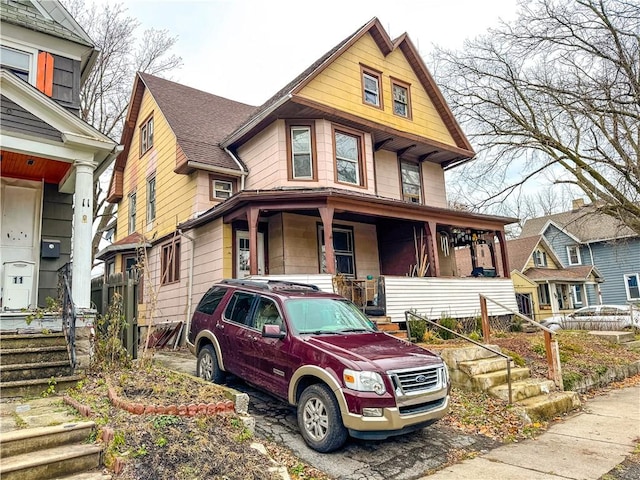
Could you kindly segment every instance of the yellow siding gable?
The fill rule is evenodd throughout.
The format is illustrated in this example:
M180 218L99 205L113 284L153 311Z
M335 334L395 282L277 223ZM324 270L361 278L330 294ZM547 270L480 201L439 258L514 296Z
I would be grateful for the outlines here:
M554 261L554 257L550 254L549 250L544 247L542 243L539 243L536 247L534 251L540 250L546 253L546 257L547 263L546 267L538 267L535 265L533 253L527 263L523 271L525 271L530 268L541 268L558 269L562 267Z
M369 33L367 33L337 58L303 88L297 95L357 116L404 131L453 146L456 144L435 107L400 48L396 49L385 57ZM382 72L381 80L383 109L362 103L361 65ZM410 85L412 119L407 119L393 114L391 82L392 77Z
M118 204L119 218L116 239L122 239L128 235L129 197L132 192L136 192L136 231L150 238L159 238L174 231L177 224L190 218L194 212L196 193L196 175L181 175L174 172L176 165L176 138L166 119L150 93L145 88L124 172L123 185L123 198ZM154 136L153 147L140 157L140 125L148 119L151 114L154 119ZM147 223L147 181L155 175L156 182L156 218L152 223Z

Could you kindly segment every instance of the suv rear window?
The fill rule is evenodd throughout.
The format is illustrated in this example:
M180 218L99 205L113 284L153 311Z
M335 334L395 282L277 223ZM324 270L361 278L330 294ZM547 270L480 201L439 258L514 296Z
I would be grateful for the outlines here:
M226 289L219 287L214 287L207 292L201 300L196 309L199 312L210 315L214 312L220 303L227 291Z
M224 313L226 319L236 323L247 325L249 322L249 315L252 304L255 298L255 295L247 292L235 292L230 300Z

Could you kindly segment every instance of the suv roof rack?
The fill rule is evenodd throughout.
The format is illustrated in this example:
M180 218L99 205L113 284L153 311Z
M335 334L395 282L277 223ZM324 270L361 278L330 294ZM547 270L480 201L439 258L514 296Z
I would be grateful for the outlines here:
M320 289L315 285L282 280L252 279L247 280L243 279L224 279L220 283L229 285L242 286L272 291L282 290L283 291L302 290L319 291Z

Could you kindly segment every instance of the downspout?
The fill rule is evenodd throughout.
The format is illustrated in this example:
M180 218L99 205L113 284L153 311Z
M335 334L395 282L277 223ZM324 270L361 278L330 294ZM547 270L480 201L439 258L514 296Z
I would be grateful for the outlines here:
M194 258L195 248L195 239L185 233L180 229L178 231L180 235L190 241L191 247L191 253L189 261L189 267L187 291L187 304L185 336L188 340L188 336L190 329L191 313L192 305L193 283Z
M245 188L245 180L248 173L244 168L242 164L236 155L230 151L227 147L224 147L224 151L229 155L231 156L231 157L238 166L241 172L241 180L240 191L243 191Z
M597 298L596 301L597 304L602 304L601 294L599 286L596 281L593 288L594 290L594 296ZM591 248L590 243L586 243L589 250L591 262L592 267L595 268L595 266L592 249ZM588 294L586 290L586 282L585 285L585 297L587 306L589 304L588 295Z

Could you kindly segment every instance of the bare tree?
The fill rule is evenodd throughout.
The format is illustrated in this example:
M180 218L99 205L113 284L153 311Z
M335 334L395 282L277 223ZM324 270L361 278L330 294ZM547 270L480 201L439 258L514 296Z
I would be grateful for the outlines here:
M177 40L176 36L171 36L167 30L148 29L138 35L140 22L127 14L126 8L121 4L99 3L90 3L83 0L63 0L65 7L91 37L100 53L96 62L81 90L81 114L82 118L106 135L119 141L131 94L135 73L139 71L161 76L182 66L182 59L170 53ZM114 216L115 205L107 203L103 182L97 182L94 191L94 237L92 243L92 259L97 253L102 236ZM109 169L107 175L111 174Z
M640 3L636 0L532 0L520 2L518 19L512 23L504 23L484 36L466 42L461 51L435 50L436 74L457 115L477 146L480 160L469 164L462 172L462 176L472 180L475 189L486 195L483 204L498 203L532 179L546 176L552 183L576 186L593 202L600 206L600 211L614 216L640 234Z

